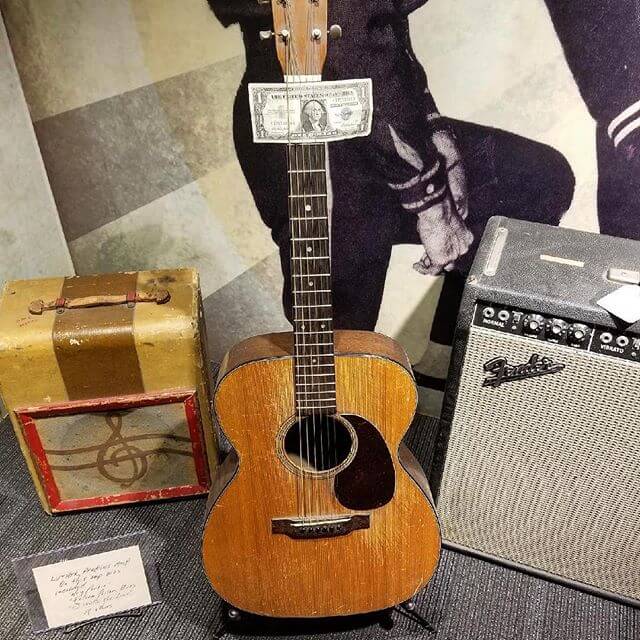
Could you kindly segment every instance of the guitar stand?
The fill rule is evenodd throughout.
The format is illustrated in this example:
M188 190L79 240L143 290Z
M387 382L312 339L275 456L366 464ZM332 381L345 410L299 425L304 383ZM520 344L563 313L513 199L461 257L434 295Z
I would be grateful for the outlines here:
M424 629L430 633L434 633L438 630L417 611L417 606L414 600L409 600L393 608L379 613L384 618L380 621L380 625L387 630L391 630L394 625L393 619L391 614L395 611L411 620L416 622ZM228 629L228 625L233 625L242 621L243 617L243 612L233 607L225 602L223 602L223 614L218 628L212 637L217 640L222 638L226 633Z

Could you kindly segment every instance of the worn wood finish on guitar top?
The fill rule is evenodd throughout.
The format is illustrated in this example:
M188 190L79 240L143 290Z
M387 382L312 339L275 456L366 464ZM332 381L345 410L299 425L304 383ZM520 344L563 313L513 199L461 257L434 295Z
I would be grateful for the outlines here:
M403 458L400 442L412 419L416 404L416 389L404 354L394 341L376 333L336 331L336 398L338 413L360 416L377 428L389 448L395 471L395 491L392 499L381 507L364 512L352 512L339 503L334 492L334 478L306 479L302 490L299 477L284 464L275 445L284 427L295 414L293 341L291 334L262 335L239 344L227 355L220 376L215 405L219 421L240 457L237 469L229 467L214 493L202 544L205 570L216 591L228 602L245 611L276 617L319 617L357 614L388 608L411 597L430 580L438 561L440 550L439 530L425 478L413 461ZM302 504L306 517L369 514L371 526L340 537L300 540L272 533L272 519L298 517ZM375 492L375 467L371 474L372 488Z

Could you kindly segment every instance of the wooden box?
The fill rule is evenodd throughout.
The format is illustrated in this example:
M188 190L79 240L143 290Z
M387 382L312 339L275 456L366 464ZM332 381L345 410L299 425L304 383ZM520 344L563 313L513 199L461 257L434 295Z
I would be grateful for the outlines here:
M208 493L217 458L217 446L211 420L209 374L197 272L186 269L8 282L0 300L0 391L44 509L49 513Z

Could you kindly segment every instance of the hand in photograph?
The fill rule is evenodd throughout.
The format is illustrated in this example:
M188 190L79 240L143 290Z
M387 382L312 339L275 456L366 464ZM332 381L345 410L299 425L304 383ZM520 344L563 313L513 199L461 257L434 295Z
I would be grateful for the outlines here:
M457 210L456 205L452 197L448 195L445 199L418 215L417 229L425 250L423 258L414 264L414 269L424 275L437 275L445 271L450 271L454 268L456 260L468 252L474 238Z

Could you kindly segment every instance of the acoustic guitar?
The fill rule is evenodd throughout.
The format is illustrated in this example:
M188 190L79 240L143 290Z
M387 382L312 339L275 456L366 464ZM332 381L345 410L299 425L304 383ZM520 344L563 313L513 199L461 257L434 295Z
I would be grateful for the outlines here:
M294 332L253 337L235 346L225 357L218 378L214 403L219 423L235 449L220 468L212 490L203 538L203 566L213 587L224 600L239 610L272 617L331 617L379 611L410 600L430 579L440 558L440 533L428 485L422 469L401 442L415 414L417 393L409 362L401 347L390 338L371 332L334 330L332 319L330 229L327 201L326 147L324 143L288 144L288 168ZM328 47L327 0L273 0L274 35L286 82L320 80Z

